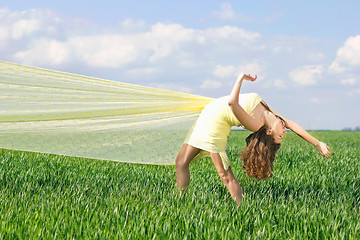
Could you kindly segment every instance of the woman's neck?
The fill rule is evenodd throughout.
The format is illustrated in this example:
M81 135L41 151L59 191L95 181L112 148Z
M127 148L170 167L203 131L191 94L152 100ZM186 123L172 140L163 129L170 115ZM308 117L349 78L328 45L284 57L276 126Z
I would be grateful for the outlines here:
M264 123L267 128L269 128L269 127L274 125L276 120L276 116L270 111L266 110L264 112L264 121L265 121Z
M262 125L268 126L268 122L267 121L266 116L269 111L260 103L261 104L258 104L250 115L251 116L258 120Z

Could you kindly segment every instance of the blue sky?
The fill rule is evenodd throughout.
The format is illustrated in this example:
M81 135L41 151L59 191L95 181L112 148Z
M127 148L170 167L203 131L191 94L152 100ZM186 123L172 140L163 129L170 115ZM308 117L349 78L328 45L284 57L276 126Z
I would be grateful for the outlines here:
M360 2L356 1L174 1L57 1L43 0L21 1L0 1L0 52L2 60L142 85L168 89L212 97L217 97L229 94L238 72L256 73L260 78L255 84L245 84L243 92L258 92L272 108L284 116L297 122L307 129L338 129L360 126L360 38L359 17Z

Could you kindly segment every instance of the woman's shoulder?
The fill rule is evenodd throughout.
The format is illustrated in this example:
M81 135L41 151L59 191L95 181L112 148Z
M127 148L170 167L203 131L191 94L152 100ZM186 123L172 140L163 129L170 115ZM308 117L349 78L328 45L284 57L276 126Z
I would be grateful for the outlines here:
M241 93L240 96L249 96L256 97L254 96L258 97L256 96L260 97L261 96L257 93L253 92L249 93Z
M258 94L256 93L242 93L241 95L240 93L239 99L243 98L245 101L245 99L249 101L260 101L258 102L262 101L262 97Z

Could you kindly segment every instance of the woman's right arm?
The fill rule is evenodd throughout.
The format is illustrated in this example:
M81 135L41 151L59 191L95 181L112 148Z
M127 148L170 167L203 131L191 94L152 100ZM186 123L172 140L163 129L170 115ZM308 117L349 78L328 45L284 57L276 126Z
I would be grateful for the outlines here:
M255 78L250 76L251 75L240 74L234 86L229 99L228 103L230 107L230 108L235 116L244 127L249 130L255 132L259 130L262 126L260 122L256 119L252 117L240 106L239 102L239 98L240 90L243 80L254 81L256 80L256 75Z

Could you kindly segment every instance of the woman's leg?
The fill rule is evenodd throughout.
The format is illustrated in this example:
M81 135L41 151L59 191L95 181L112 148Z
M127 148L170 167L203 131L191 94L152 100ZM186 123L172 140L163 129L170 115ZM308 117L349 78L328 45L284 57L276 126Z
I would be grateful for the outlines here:
M177 180L177 189L181 191L186 191L186 189L190 182L190 176L189 165L191 161L201 150L197 148L191 146L187 144L183 144L182 148L181 149L176 158L176 162Z
M232 197L238 204L242 201L243 197L243 192L241 187L239 183L235 177L230 167L226 170L224 169L221 157L218 153L210 153L210 155L215 166L220 176L222 181L223 181L230 192L230 193Z

